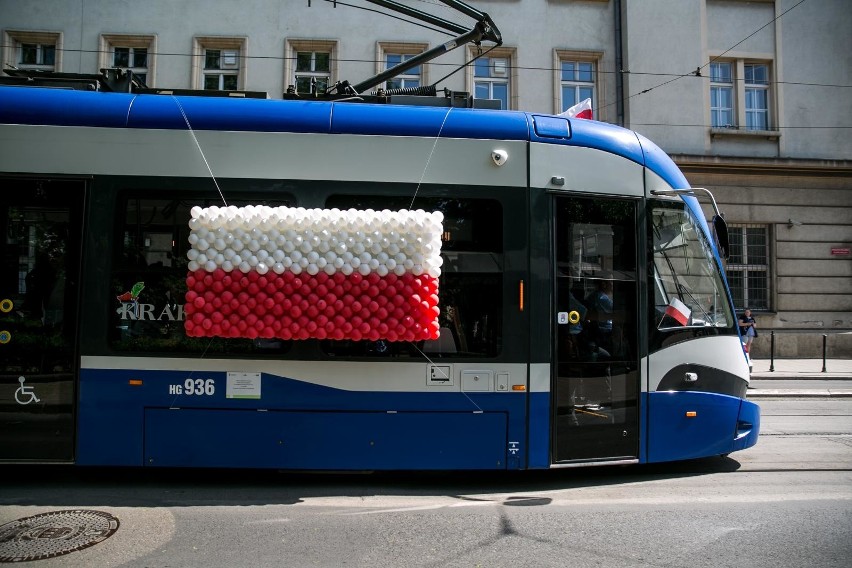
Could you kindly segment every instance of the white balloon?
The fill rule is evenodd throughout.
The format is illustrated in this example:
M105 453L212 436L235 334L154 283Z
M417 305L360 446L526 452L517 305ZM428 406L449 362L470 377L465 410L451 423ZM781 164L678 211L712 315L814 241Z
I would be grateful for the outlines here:
M225 260L222 264L221 267L224 271L229 272L233 271L234 267L233 263L229 260Z
M262 275L266 274L269 270L269 268L266 263L261 262L257 263L256 268L257 272Z
M194 272L198 270L199 269L199 265L196 261L192 260L193 261L189 261L187 266L188 270Z

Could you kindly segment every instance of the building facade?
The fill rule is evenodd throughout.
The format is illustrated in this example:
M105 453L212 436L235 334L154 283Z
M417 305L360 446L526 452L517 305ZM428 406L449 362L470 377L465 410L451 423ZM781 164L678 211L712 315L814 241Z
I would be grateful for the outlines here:
M382 86L393 89L431 84L496 100L505 108L554 114L590 97L595 119L622 125L649 137L675 158L693 186L710 188L730 225L732 246L727 268L738 309L752 308L761 336L753 347L755 356L769 356L771 330L776 332L775 356L819 357L825 334L830 356L852 356L852 14L848 0L472 0L468 3L490 15L502 32L503 44L495 49L463 46ZM128 68L153 88L261 91L275 99L291 88L303 94L345 80L355 83L455 36L429 25L416 25L388 17L387 11L362 1L352 2L374 12L323 0L149 0L143 3L126 0L0 0L3 66L91 74L108 67ZM405 0L401 3L469 27L473 21L439 3Z

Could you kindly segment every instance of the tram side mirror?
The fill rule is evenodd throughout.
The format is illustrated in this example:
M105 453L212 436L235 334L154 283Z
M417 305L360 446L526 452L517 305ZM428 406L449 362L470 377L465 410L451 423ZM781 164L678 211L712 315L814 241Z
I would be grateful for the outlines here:
M712 221L720 256L724 260L728 260L729 256L729 244L728 229L726 221L719 215L715 215Z

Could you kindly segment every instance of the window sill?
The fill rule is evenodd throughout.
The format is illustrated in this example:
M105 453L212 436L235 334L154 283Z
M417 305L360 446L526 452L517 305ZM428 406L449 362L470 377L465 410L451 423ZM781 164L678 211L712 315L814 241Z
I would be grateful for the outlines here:
M729 136L734 137L760 139L777 140L781 137L781 132L776 130L746 130L735 127L731 127L729 128L710 128L711 139L712 138Z

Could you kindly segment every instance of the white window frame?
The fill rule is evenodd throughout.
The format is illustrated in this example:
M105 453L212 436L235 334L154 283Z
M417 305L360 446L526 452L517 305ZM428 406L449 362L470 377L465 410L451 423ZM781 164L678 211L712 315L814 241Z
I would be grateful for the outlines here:
M777 117L772 83L775 70L774 61L769 54L730 54L731 58L721 59L714 59L711 53L711 64L729 64L731 68L731 83L713 82L713 73L709 71L710 86L708 103L708 121L713 137L720 134L741 135L754 135L765 136L771 139L781 137L777 127ZM713 93L716 88L732 88L732 113L733 123L729 125L715 125L713 121L714 113L724 109L715 104ZM746 83L746 66L765 66L768 80L764 83ZM753 109L747 93L758 90L765 93L766 108ZM747 118L749 114L755 112L762 114L765 118L765 127L758 128L750 127Z
M404 61L429 49L428 43L390 42L383 42L377 42L376 61L376 74L386 71L389 68L387 64L387 57L390 55L400 55ZM398 75L395 79L401 81L401 88L405 88L412 87L415 82L420 86L428 85L428 64L419 65L420 73L416 74L406 73ZM380 86L387 89L387 81Z
M479 77L475 76L476 61L466 67L466 88L469 93L476 98L477 85L488 85L489 97L495 84L503 84L507 85L507 109L517 109L519 100L517 68L516 58L518 53L515 47L501 47L489 51L480 57L489 59L489 71L495 69L495 61L500 60L505 61L506 71L505 76L499 76ZM469 61L474 59L480 52L479 48L469 46L467 52Z
M237 76L236 91L246 90L246 83L248 60L246 49L247 42L245 37L226 37L204 36L194 38L193 47L193 61L192 88L196 90L204 90L207 76L218 76L218 90L223 90L224 75ZM221 52L221 57L225 58L225 52L234 52L235 63L231 65L220 64L220 68L206 68L207 50L217 50Z
M145 75L144 83L149 87L154 87L156 83L155 73L157 52L157 35L130 34L101 34L98 65L99 69L115 67L114 58L116 48L130 48L130 63L132 63L134 51L141 48L147 50L147 67L142 67L129 66L124 68L131 70L136 75Z
M4 55L3 60L4 68L35 69L60 72L62 68L63 48L62 50L63 36L62 32L14 30L5 30L3 36ZM39 50L46 45L54 45L54 61L53 65L33 64L21 64L23 44L36 44Z
M289 90L291 86L296 89L297 79L297 72L299 77L313 77L326 80L329 87L333 85L338 75L338 42L334 40L314 39L288 39L285 43L285 79L284 83ZM329 57L329 72L322 71L318 72L314 70L315 56L312 56L312 71L297 71L297 58L299 53L327 53Z
M770 98L771 93L769 88L771 70L768 64L764 62L754 62L746 61L744 64L744 87L745 95L744 99L745 113L745 128L749 130L767 131L772 127L769 110L771 105ZM763 67L766 71L766 82L759 82L749 81L747 70L748 67ZM765 102L765 106L757 107L753 104L752 99L749 95L758 93L762 95ZM749 124L749 116L763 116L763 123L762 127L755 127Z
M601 109L602 105L599 99L601 95L601 74L600 70L603 54L599 52L556 49L553 54L553 67L554 71L553 78L554 89L553 102L554 114L558 114L570 107L563 100L563 87L574 87L577 94L580 88L592 88L592 100L593 116L594 120L603 120ZM587 63L593 66L591 82L575 80L562 80L562 62ZM581 98L575 102L581 102Z
M710 123L712 128L727 128L736 127L736 114L735 109L736 105L735 92L735 64L729 61L719 61L710 63L710 103L711 119ZM730 81L719 80L718 74L714 72L714 68L725 66L730 69ZM722 92L728 92L730 97L731 106L722 106L719 102L717 95ZM721 113L728 113L731 118L730 122L720 119Z

